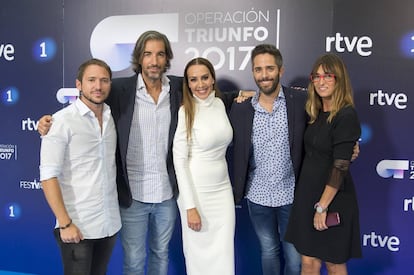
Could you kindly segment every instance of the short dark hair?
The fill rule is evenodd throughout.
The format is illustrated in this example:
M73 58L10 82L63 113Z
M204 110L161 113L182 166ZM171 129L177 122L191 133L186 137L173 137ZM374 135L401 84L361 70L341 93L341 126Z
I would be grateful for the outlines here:
M102 60L95 58L91 58L93 59L90 59L81 64L78 69L77 80L79 80L81 83L85 71L88 66L92 65L96 65L102 67L109 73L110 79L112 79L112 72L108 64Z
M252 68L253 66L253 62L255 57L260 54L266 54L266 53L271 55L274 56L275 60L276 63L279 69L280 70L283 65L283 59L280 51L274 45L270 44L259 44L252 50L251 54L251 58Z
M145 45L147 41L152 40L158 40L163 41L165 48L165 52L167 61L164 72L168 70L171 65L170 60L173 59L173 54L171 46L167 36L157 31L151 30L142 33L136 42L132 55L132 61L133 69L137 74L142 72L141 62L145 49Z

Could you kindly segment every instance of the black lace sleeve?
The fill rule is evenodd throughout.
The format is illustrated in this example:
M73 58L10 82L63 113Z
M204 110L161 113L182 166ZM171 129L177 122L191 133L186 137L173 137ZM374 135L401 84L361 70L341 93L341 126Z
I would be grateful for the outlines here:
M350 162L349 160L335 159L333 165L332 169L327 185L328 185L336 189L341 189L343 188L342 184L347 174L349 169Z
M343 180L347 177L350 165L350 161L355 143L359 138L361 133L359 121L355 109L351 107L343 108L334 119L332 132L333 148L333 161L332 168L330 175L326 184L335 188L343 190L344 188Z

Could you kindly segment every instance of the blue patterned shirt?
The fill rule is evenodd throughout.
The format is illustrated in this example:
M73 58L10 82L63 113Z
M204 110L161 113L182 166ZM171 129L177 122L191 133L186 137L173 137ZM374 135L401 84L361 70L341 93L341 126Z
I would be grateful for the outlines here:
M270 113L263 108L259 103L259 92L253 97L251 102L255 111L253 123L252 136L253 153L250 159L250 169L248 177L247 195L246 196L250 201L264 206L275 207L283 206L293 203L295 180L294 172L290 154L286 102L282 87L278 95L273 104L273 109Z

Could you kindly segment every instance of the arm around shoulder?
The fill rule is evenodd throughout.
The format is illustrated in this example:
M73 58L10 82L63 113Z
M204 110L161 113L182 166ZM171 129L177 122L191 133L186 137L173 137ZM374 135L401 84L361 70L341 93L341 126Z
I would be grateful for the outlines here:
M42 136L46 135L48 132L51 126L53 120L51 115L45 115L40 118L37 129L39 134Z

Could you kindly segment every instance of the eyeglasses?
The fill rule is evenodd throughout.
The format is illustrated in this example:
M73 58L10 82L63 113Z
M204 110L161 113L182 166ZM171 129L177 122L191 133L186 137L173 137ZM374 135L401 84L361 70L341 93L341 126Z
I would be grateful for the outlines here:
M327 82L331 82L337 77L333 74L326 74L322 75L316 74L311 74L310 76L310 80L313 82L318 82L322 79L326 81Z

